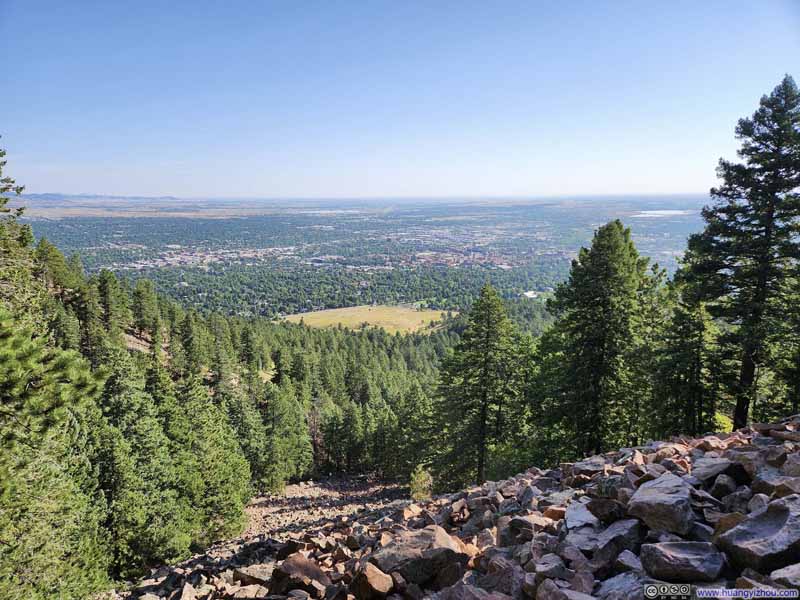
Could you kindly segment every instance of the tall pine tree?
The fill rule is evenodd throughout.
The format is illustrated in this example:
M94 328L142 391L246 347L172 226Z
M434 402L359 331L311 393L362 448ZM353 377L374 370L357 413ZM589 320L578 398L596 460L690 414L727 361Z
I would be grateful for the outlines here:
M703 208L706 230L689 238L686 278L698 288L711 313L733 326L729 339L739 350L739 372L734 392L736 403L733 417L735 428L746 426L757 393L757 374L769 357L768 341L782 317L780 311L783 296L787 293L787 282L800 256L797 234L800 221L800 92L792 78L787 75L769 96L762 97L758 110L749 118L741 119L736 128L737 139L743 141L738 153L743 162L731 162L721 158L717 171L723 185L710 191L715 204Z
M507 424L505 415L519 398L519 391L514 384L517 380L513 371L515 350L513 343L515 330L507 315L501 298L488 283L482 289L479 297L471 308L467 327L458 345L442 366L437 414L442 440L443 451L438 460L437 471L438 484L461 484L470 481L482 482L486 478L487 466L493 446L504 437Z
M641 333L640 322L642 292L651 287L646 268L648 259L640 257L634 246L630 233L618 219L603 226L596 231L590 248L582 248L573 262L568 281L559 286L549 307L557 316L554 332L550 334L548 344L559 342L547 350L561 355L555 373L551 370L544 371L558 382L551 398L551 425L564 433L578 455L599 452L637 442L640 429L638 403L643 399L637 397L646 386L639 378L641 372L635 354Z

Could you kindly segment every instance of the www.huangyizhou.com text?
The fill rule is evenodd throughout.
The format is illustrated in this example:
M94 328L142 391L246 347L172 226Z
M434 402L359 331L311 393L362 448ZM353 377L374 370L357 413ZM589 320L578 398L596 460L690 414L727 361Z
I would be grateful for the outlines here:
M745 599L764 598L797 598L800 594L800 590L792 589L764 588L745 589L735 588L730 589L716 588L695 588L694 590L697 598L741 598Z

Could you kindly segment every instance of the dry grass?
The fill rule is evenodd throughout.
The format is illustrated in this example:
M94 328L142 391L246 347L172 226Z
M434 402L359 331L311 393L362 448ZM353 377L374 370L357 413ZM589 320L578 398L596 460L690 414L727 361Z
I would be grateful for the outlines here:
M321 328L340 325L353 329L360 328L364 323L384 328L388 333L403 332L414 332L431 326L432 322L441 320L446 312L435 310L418 310L412 307L380 305L366 305L353 307L325 310L296 314L287 316L286 320L297 323L302 320L308 326Z

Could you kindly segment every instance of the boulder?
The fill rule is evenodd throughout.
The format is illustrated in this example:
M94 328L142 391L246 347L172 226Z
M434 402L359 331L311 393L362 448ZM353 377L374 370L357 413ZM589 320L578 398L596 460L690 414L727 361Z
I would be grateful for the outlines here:
M385 598L391 591L394 585L392 577L388 575L371 563L366 563L363 568L356 575L351 584L350 588L352 592L358 600L373 600Z
M275 567L269 586L269 594L274 595L280 595L294 589L301 589L307 592L312 596L321 598L324 594L325 588L332 583L328 575L321 569L317 563L309 559L299 552L291 555Z
M748 483L750 479L742 464L730 460L726 458L703 457L694 461L691 474L702 482L713 482L719 474L725 474L731 477L738 484Z
M731 477L723 473L717 476L710 491L711 495L718 499L722 499L725 496L734 492L737 488L736 481Z
M602 581L595 591L594 595L601 600L643 600L644 596L643 594L645 579L640 573L634 572L626 572Z
M510 600L509 596L496 592L490 592L473 585L460 582L443 590L437 594L438 600Z
M383 572L389 574L398 570L407 582L421 585L430 581L441 571L445 571L448 577L455 579L449 583L455 583L469 560L469 556L463 551L461 547L442 527L432 525L416 531L404 531L395 539L373 554L369 560Z
M535 600L592 600L593 596L572 590L568 588L561 587L551 579L546 579L537 587Z
M800 453L796 453L791 454L787 455L785 461L782 466L782 471L784 475L792 477L800 477Z
M765 510L750 515L718 538L717 544L732 560L740 568L750 567L760 572L764 573L788 566L795 562L800 554L800 495L791 495L771 502Z
M635 572L641 572L643 568L640 560L638 556L629 550L623 550L615 560L614 565L615 569L620 572L634 571Z
M526 579L526 574L520 566L514 561L499 561L490 568L487 574L478 577L477 584L479 587L491 592L505 595L512 598L521 599L524 595L523 589Z
M584 475L590 476L599 472L603 472L607 464L605 458L602 456L593 456L584 460L577 462L572 465L572 472L573 476Z
M587 503L586 508L600 521L605 524L609 524L621 519L624 517L624 507L616 500L608 498L593 498Z
M773 580L777 583L787 586L791 588L800 589L800 562L777 570L771 572L770 577Z
M233 580L240 583L242 586L255 585L267 585L271 579L274 569L274 563L267 563L263 564L258 564L240 567L233 570Z
M586 526L599 526L600 522L598 518L587 508L587 505L581 502L572 502L566 509L565 519L566 527L570 529L578 528Z
M770 499L766 494L759 493L754 495L749 501L747 506L748 512L757 512L766 508L769 503Z
M421 557L423 550L433 547L447 547L457 551L458 547L446 531L439 526L434 525L415 531L404 531L385 545L371 556L370 561L382 571L388 573L398 570L401 565L413 559Z
M240 588L233 594L232 598L237 599L258 599L266 597L268 594L268 589L259 585L248 585Z
M778 498L794 494L800 494L800 477L787 477L778 484L775 488L773 495Z
M628 503L628 514L640 518L652 529L659 529L684 535L688 534L694 520L690 499L691 487L680 478L670 473L666 473L657 478L640 486Z
M637 551L639 549L641 533L639 523L635 518L615 522L597 535L597 544L592 556L592 565L594 569L606 570L611 567L613 563L623 550Z
M667 542L655 544L646 544L642 546L640 558L644 570L651 576L657 579L674 582L694 582L699 581L710 582L716 580L720 574L724 565L724 556L709 542Z

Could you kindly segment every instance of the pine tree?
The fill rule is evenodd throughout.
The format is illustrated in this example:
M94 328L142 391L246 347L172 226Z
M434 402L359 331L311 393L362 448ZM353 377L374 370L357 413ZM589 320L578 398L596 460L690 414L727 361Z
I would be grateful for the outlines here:
M718 331L702 302L682 299L676 305L670 318L663 330L663 342L657 356L654 401L650 411L650 435L657 439L679 434L699 435L715 430L717 409L719 404L719 377L722 373L720 356L717 347Z
M97 283L98 297L101 310L101 319L106 331L112 339L119 340L122 334L126 329L131 317L128 295L123 290L115 275L111 272L104 269L97 275Z
M444 452L440 458L437 473L440 484L485 480L487 464L492 446L503 438L507 424L504 418L513 403L518 401L519 390L515 388L516 377L512 370L515 363L513 341L515 330L507 316L501 298L491 286L485 285L470 312L468 325L453 354L445 360L441 372L437 417L443 440Z
M256 488L261 488L268 469L269 458L266 448L267 444L266 431L253 395L247 392L261 389L250 373L245 373L244 380L233 372L233 366L222 345L218 344L216 349L213 384L214 401L225 413L229 422L233 429L242 452L249 463L252 482Z
M558 341L557 345L547 349L562 356L556 371L542 371L559 383L552 393L550 425L563 431L578 455L598 452L636 442L639 429L636 407L631 400L644 386L638 379L634 353L638 347L641 290L647 283L646 268L647 260L638 255L629 233L618 219L596 230L590 249L582 248L573 262L568 281L559 286L549 307L557 317L554 332L548 336L548 344Z
M114 564L116 572L123 576L140 573L148 566L162 562L174 561L187 554L192 537L186 513L181 510L180 493L175 484L177 475L168 443L153 399L144 389L144 380L125 350L114 348L107 351L103 361L111 370L101 400L101 407L110 427L106 440L112 446L106 448L106 465L111 465L107 472L101 472L101 481L109 506L109 526L114 542Z
M56 589L59 597L70 600L82 598L106 584L107 551L101 530L104 506L97 496L97 480L88 462L89 456L81 442L86 433L80 430L81 414L90 408L99 391L99 382L74 353L47 349L43 337L34 337L29 327L21 326L0 309L0 492L0 596L12 600L51 598Z
M312 448L305 416L296 396L291 380L285 374L280 385L271 384L263 408L263 416L266 429L267 443L267 451L270 461L264 480L266 488L272 490L280 490L289 479L303 475L312 464Z
M46 288L33 279L34 262L30 246L32 239L30 225L21 223L18 219L23 215L24 207L13 209L7 205L11 200L22 193L24 186L17 185L13 178L3 173L7 163L5 150L0 147L0 308L4 307L13 311L19 321L29 324L36 323L40 317L40 307L46 296Z
M191 454L197 458L197 474L201 477L202 487L192 501L192 506L197 512L200 529L194 537L196 543L204 545L225 537L239 534L244 524L244 506L250 495L250 484L251 476L248 464L236 439L235 433L224 413L214 402L196 375L189 375L181 384L178 393L182 407L189 416L191 430L188 437Z
M409 389L403 391L400 396L394 404L395 425L391 435L391 456L393 460L393 468L390 474L406 478L410 478L411 474L419 465L429 463L432 459L432 448L434 441L434 408L432 400L419 383L414 381Z
M140 334L145 334L154 335L160 317L157 298L153 282L147 279L138 279L134 288L132 302L132 308L133 324Z
M788 74L769 96L762 97L759 108L752 117L740 119L735 134L743 143L737 154L744 161L737 163L720 159L717 173L723 184L710 192L715 203L704 208L705 231L689 238L686 279L698 289L710 312L734 327L729 340L738 346L740 355L738 380L733 391L736 397L734 428L744 427L748 422L751 406L757 395L757 372L771 354L767 344L781 317L779 309L788 278L800 255L797 234L800 208L800 91Z

